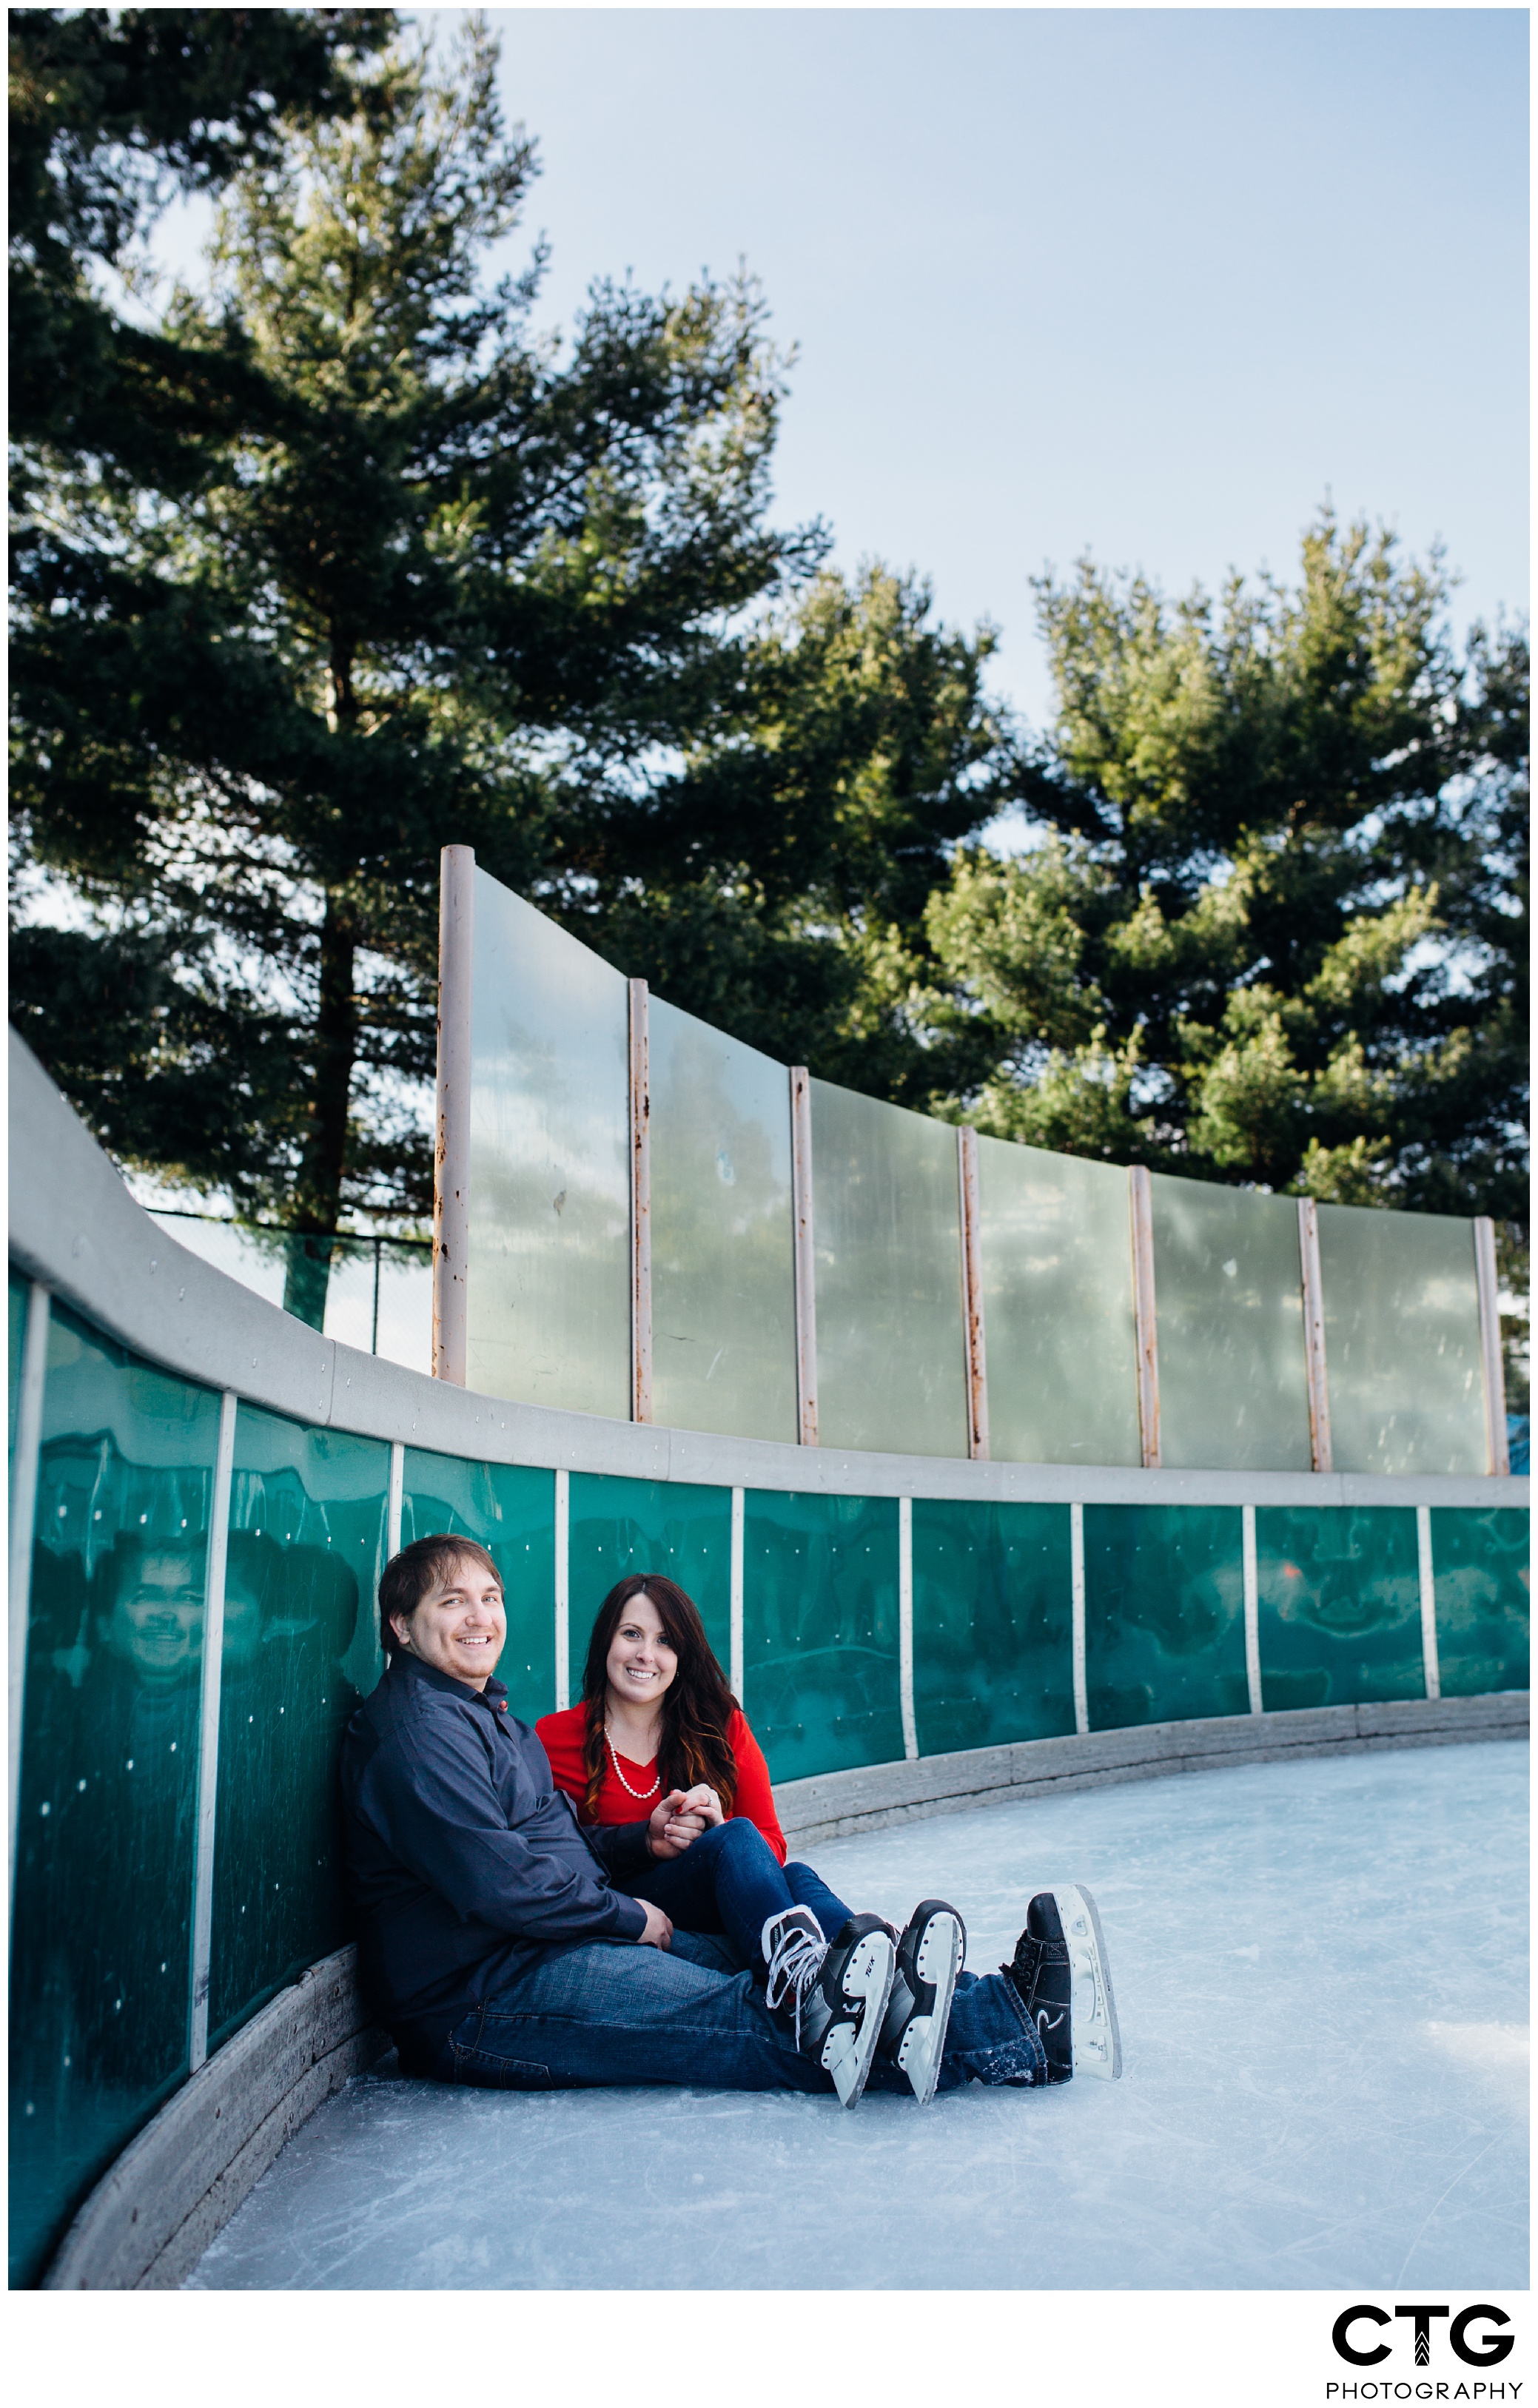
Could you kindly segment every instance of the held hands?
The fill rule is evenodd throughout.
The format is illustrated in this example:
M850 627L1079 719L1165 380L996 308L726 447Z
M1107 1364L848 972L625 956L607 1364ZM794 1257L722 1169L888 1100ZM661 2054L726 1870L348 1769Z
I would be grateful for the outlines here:
M719 1798L712 1788L703 1783L686 1792L675 1789L668 1793L654 1810L648 1824L648 1846L651 1856L660 1861L668 1861L681 1855L704 1829L724 1821Z

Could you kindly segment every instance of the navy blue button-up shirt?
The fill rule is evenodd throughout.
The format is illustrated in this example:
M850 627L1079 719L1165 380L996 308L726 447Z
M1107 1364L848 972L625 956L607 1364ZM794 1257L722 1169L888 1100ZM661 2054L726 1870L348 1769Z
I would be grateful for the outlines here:
M360 1980L372 2009L397 2038L430 2049L505 1979L555 1943L585 1940L638 1941L646 1922L642 1905L611 1885L611 1876L638 1881L650 1861L644 1823L583 1831L569 1800L555 1789L548 1759L534 1731L508 1712L506 1687L493 1677L480 1692L401 1652L350 1722L340 1758L344 1832L358 1930Z

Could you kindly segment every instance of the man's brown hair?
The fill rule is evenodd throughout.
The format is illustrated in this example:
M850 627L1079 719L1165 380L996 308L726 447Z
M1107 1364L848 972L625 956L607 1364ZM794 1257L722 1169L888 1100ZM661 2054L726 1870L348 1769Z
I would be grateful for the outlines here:
M480 1566L501 1584L501 1575L489 1551L467 1537L440 1533L422 1537L400 1551L387 1563L379 1584L380 1631L382 1647L389 1656L397 1652L402 1642L392 1627L392 1615L408 1621L424 1597L449 1578L454 1567L463 1561Z

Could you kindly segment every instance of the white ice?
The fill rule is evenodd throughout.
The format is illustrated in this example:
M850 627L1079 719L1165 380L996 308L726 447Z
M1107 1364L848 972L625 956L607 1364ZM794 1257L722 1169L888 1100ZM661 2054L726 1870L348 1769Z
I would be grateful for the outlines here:
M962 2089L922 2112L907 2099L868 2096L851 2115L827 2097L632 2090L517 2095L458 2091L378 2075L356 2079L301 2129L202 2260L191 2282L202 2288L1226 2287L1497 2292L1527 2283L1526 1745L1494 1742L1229 1770L967 1812L808 1851L850 1903L900 1918L921 1894L948 1895L965 1913L973 1971L1009 1956L1031 1891L1064 1877L1086 1881L1100 1905L1124 2042L1125 2078L1039 2091Z

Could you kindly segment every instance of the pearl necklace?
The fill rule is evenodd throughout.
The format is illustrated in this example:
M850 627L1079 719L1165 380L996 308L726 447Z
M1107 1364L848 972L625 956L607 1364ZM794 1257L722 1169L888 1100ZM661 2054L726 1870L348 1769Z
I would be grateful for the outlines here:
M617 1752L606 1728L605 1735L615 1774L626 1794L639 1802L643 1802L660 1794L660 1775L654 1771L654 1784L646 1791L639 1791L633 1788L625 1777Z

